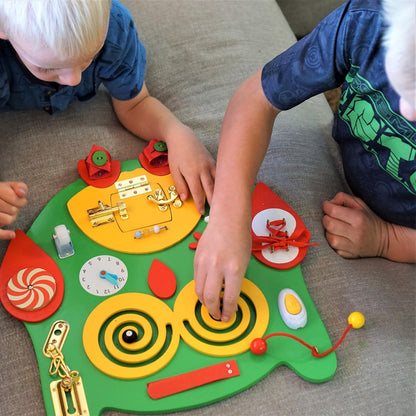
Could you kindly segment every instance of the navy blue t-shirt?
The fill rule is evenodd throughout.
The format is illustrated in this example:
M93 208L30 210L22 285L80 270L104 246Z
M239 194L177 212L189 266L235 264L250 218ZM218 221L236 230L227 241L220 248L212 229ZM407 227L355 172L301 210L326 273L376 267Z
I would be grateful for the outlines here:
M367 203L373 211L386 221L416 229L416 123L407 121L399 112L399 97L389 83L385 70L385 51L383 47L383 35L385 27L381 2L377 0L350 0L332 13L317 26L314 31L263 67L262 82L264 93L273 106L281 110L287 110L317 94L342 85L342 90L339 110L335 116L333 136L340 146L346 178L353 192Z
M58 113L66 109L69 104L74 101L87 101L96 95L100 84L104 85L113 97L120 100L126 100L136 97L141 90L144 82L146 59L145 48L140 41L132 18L128 10L117 0L113 0L110 16L108 31L104 45L92 62L83 72L80 84L76 86L64 86L39 80L22 64L10 43L5 40L0 40L0 111L42 108L52 114Z

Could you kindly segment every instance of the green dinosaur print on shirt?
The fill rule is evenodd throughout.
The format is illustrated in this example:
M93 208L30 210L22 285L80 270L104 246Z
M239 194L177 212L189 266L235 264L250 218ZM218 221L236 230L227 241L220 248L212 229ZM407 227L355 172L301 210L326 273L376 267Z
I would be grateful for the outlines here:
M400 176L400 164L406 162L414 162L416 158L416 129L403 117L393 111L383 93L373 88L369 82L358 74L359 67L353 65L345 80L346 85L340 101L339 116L348 126L352 134L360 140L365 149L374 155L380 167L407 188L411 193L416 194L416 171L405 177Z

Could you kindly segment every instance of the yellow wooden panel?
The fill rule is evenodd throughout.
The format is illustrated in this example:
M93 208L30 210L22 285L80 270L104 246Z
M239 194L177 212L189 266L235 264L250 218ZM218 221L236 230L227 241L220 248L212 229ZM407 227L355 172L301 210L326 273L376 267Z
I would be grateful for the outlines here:
M120 197L115 184L107 188L99 188L88 186L75 195L68 201L67 206L71 216L77 225L90 239L103 246L116 251L128 253L149 253L162 250L175 244L187 236L194 228L200 219L200 215L191 197L178 208L170 204L165 211L161 211L158 205L146 198L151 192L154 196L155 189L162 189L169 199L168 188L174 185L171 175L161 176L153 175L141 168L128 172L122 172L118 181L126 180L146 175L149 185L144 192L124 199ZM111 221L97 227L92 226L87 210L100 206L99 201L104 205L111 207L117 207L117 201L125 202L128 218L123 220L117 210L109 215ZM163 227L159 233L149 232L147 231L155 226ZM143 237L139 238L134 237L136 231L144 231ZM150 192L147 191L150 186Z

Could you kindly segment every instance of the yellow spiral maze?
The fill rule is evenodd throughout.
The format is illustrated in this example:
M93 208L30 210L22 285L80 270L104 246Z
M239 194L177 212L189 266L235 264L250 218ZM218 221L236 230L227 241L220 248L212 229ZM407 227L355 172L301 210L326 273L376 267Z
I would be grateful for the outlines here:
M86 354L95 367L107 375L122 379L134 379L146 377L159 371L170 361L177 351L180 339L177 323L173 311L162 301L150 295L139 293L125 293L108 298L97 306L88 317L83 330L83 343ZM123 341L120 334L133 328L140 328L143 336L130 343ZM167 336L167 327L171 328L171 335ZM149 321L154 321L153 327Z
M185 286L179 294L174 305L174 313L179 322L180 336L189 346L202 353L214 356L233 356L249 350L251 341L256 338L263 336L268 326L269 318L269 309L267 301L260 289L248 279L244 279L241 292L252 304L255 310L252 312L247 302L241 295L238 302L240 321L236 323L236 315L230 322L224 323L213 319L208 313L205 307L201 306L199 315L202 320L199 320L196 313L199 302L194 290L195 285L193 280ZM250 320L255 322L250 329Z

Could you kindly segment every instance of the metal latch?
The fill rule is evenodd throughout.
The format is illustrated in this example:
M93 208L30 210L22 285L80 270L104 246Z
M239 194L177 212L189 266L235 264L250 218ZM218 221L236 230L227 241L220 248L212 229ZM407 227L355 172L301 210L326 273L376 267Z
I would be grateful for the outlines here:
M61 320L55 322L52 326L43 348L44 355L52 359L49 371L50 375L57 375L62 379L51 382L50 387L55 416L69 416L73 415L86 416L90 415L82 381L78 371L71 370L64 361L64 357L61 351L69 330L69 324L65 321Z
M145 193L151 192L151 187L145 174L140 176L121 181L115 182L115 186L118 192L120 199L123 199L139 195Z
M99 206L91 209L87 210L92 226L95 227L106 224L114 222L115 220L113 213L118 212L122 220L130 218L128 216L126 202L118 201L116 207L112 207L106 204L103 204L102 201L98 201Z
M165 199L166 196L162 189L155 189L154 195L148 195L147 198L150 201L158 205L160 211L166 211L170 203L177 208L181 207L183 204L176 190L175 186L169 186L168 191L169 195L169 199Z

